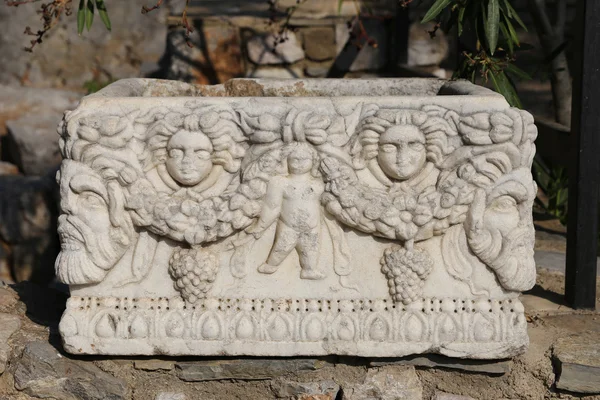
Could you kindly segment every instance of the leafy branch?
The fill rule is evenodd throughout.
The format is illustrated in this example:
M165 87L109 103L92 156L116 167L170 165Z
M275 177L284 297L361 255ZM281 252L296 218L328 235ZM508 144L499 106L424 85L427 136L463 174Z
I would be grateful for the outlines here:
M36 37L30 41L30 46L25 48L24 51L32 52L36 45L42 43L45 35L53 28L57 25L63 15L70 16L72 13L72 6L73 0L50 0L41 4L38 10L42 17L42 27L35 32L28 25L25 29L24 34ZM112 26L105 0L79 0L77 15L77 32L81 36L85 28L88 32L93 25L94 17L97 12L102 22L108 31L112 30ZM187 14L190 0L185 0L185 6L182 13L181 21L181 25L185 27L186 32L185 35L187 44L191 47L190 35L194 30L187 18ZM44 0L4 0L7 6L17 7L23 5L34 3L38 3ZM165 0L159 0L151 7L143 6L141 10L141 14L146 14L161 7Z
M490 81L497 92L501 93L513 107L522 107L516 91L514 81L518 79L531 79L528 74L515 65L516 53L521 45L515 29L516 24L520 26L527 32L527 28L512 5L510 0L436 0L429 9L423 18L422 23L437 21L436 27L443 27L446 31L456 25L459 37L464 37L467 32L474 40L473 49L462 52L458 68L454 75L457 78L465 78L475 82L478 77L482 78L486 83ZM429 34L435 35L435 30Z

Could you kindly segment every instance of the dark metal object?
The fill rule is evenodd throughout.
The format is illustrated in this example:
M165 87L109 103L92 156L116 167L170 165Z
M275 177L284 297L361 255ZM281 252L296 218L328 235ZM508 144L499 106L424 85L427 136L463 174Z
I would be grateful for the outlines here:
M565 295L567 303L575 309L594 309L596 298L596 284L598 236L598 216L600 169L600 113L598 109L600 105L600 2L596 0L578 0L577 5L578 16L576 26L579 32L574 42L576 59L574 73L571 141L571 162L569 172L569 209Z

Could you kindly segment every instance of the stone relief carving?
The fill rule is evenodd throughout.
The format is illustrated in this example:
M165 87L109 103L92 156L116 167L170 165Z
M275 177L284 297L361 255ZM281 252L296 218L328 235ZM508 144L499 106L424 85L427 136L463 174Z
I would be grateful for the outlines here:
M112 338L146 338L148 347L165 337L193 340L234 341L297 341L412 342L398 355L444 347L446 353L477 357L512 355L519 351L526 339L524 319L515 313L516 293L532 287L535 281L534 234L530 210L537 191L529 170L535 150L536 129L529 113L504 106L472 113L449 105L395 105L365 98L348 103L331 98L317 105L290 100L265 104L252 100L183 99L175 101L141 102L128 107L100 109L84 105L66 114L59 131L64 162L59 174L62 214L58 223L62 249L56 263L57 276L74 291L60 328L70 352L80 344L89 353L119 354L120 350L94 350L101 340ZM232 354L318 354L308 348L273 353L260 347L232 349ZM462 343L489 342L491 347L471 354ZM218 354L224 347L194 347L190 354ZM367 345L352 354L377 355L375 347ZM349 352L342 344L320 352ZM167 354L188 354L185 350L165 349ZM134 352L151 354L153 350L137 347Z

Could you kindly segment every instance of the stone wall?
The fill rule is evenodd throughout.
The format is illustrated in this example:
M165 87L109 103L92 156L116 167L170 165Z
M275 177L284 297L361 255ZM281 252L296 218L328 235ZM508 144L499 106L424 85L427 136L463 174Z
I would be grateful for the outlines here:
M141 6L150 3L145 0L129 0L127 1L107 1L107 7L112 23L112 31L108 32L97 16L91 30L78 36L76 30L75 13L68 17L63 16L58 24L44 36L43 43L36 46L32 54L23 50L29 43L32 37L22 33L28 25L34 32L41 28L42 22L37 11L40 3L22 5L18 7L9 7L3 2L0 6L0 25L3 31L0 40L0 84L19 83L24 85L42 87L66 87L82 91L85 82L93 80L104 81L116 80L122 78L147 75L159 70L158 62L165 49L166 19L169 12L168 6L145 15L141 15Z
M432 40L426 30L432 27L414 24L408 29L408 14L402 15L395 1L383 0L372 0L364 3L373 14L368 17L361 17L360 22L356 22L355 2L345 1L338 11L338 0L315 1L311 0L301 2L289 21L289 29L282 34L278 33L278 25L273 20L281 23L289 6L297 5L295 1L277 1L275 10L269 10L267 1L255 0L242 3L230 0L226 1L192 1L188 16L195 22L196 29L190 38L194 48L187 47L182 30L174 28L169 34L167 54L165 58L168 78L198 83L220 83L233 77L277 78L328 77L341 77L349 71L350 76L391 73L399 62L414 66L438 66L448 55L449 48L446 37L441 32ZM400 41L403 34L409 36L410 47L407 56ZM174 26L180 22L180 17L174 14L169 20ZM419 17L417 9L410 18L416 21Z

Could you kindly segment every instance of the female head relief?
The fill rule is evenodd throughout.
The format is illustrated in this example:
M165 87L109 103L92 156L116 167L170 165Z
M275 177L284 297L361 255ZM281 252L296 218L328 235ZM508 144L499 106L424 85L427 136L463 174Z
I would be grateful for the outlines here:
M421 131L416 127L411 125L397 125L391 127L382 134L379 140L378 153L377 159L380 166L384 173L389 177L398 180L405 180L409 179L419 172L424 166L426 161L425 137Z
M379 173L374 172L377 177L384 174L387 179L394 181L406 181L418 175L424 168L428 162L436 165L448 151L447 132L449 128L447 122L440 118L431 117L424 112L411 110L392 110L382 109L364 120L358 139L360 154L356 153L371 170L378 169Z
M209 138L201 131L184 130L180 130L171 137L167 144L167 151L166 168L172 178L180 184L184 186L192 186L199 183L208 176L213 166L212 157L213 147Z

